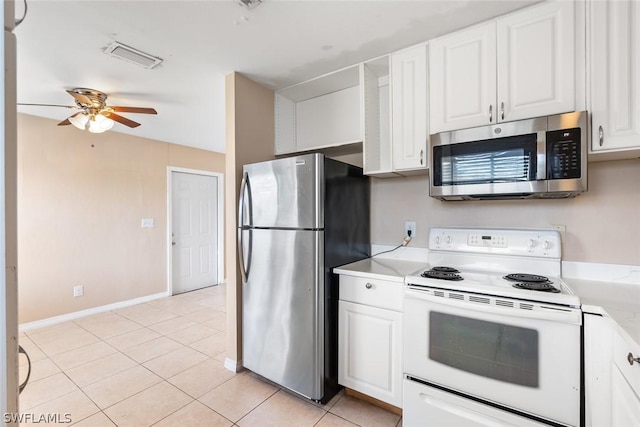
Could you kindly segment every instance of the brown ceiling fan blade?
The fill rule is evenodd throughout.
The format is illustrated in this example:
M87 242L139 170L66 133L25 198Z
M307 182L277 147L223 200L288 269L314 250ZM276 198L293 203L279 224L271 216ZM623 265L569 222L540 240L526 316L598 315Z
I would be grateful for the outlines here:
M127 126L131 128L134 128L140 126L140 125L141 124L114 113L106 113L102 115L104 115L115 121Z
M59 107L71 109L77 109L80 107L76 106L72 106L55 104L50 104L30 103L17 103L17 105L24 106L34 106L53 107Z
M133 107L113 106L108 106L112 109L117 112L135 113L146 114L157 114L156 110L152 108Z
M61 126L70 125L71 123L68 119L76 116L80 114L82 114L82 112L77 112L66 119L59 123L58 124L57 126Z
M91 98L83 94L70 90L66 90L66 92L76 99L80 104L87 105L91 105L93 104Z

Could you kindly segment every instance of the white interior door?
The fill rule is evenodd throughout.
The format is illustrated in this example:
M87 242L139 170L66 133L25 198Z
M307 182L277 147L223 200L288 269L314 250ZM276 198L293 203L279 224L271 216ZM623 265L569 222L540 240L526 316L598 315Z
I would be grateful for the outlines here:
M172 294L186 292L219 283L219 269L218 258L219 254L218 239L219 232L218 209L218 177L198 174L173 171L171 175L172 189L171 205L172 261Z

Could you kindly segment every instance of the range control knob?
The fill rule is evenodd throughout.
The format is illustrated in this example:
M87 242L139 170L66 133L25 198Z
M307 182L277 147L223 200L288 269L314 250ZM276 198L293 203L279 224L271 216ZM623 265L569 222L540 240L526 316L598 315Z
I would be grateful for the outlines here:
M452 237L453 236L447 236L446 242L448 243L446 244L451 244L453 240Z
M529 239L529 240L528 244L529 248L533 248L537 245L537 241L533 239Z
M544 249L549 250L547 249L551 249L552 245L552 243L550 241L546 240L545 241L543 245Z
M436 236L435 238L435 242L436 244L440 244L441 239L440 236Z

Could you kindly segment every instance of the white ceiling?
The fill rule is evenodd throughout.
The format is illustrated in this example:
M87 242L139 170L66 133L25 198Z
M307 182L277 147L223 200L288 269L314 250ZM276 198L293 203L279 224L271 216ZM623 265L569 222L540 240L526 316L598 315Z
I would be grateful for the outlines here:
M109 94L107 104L118 106L154 107L158 112L157 116L126 113L122 115L142 123L133 130L118 123L110 130L219 152L225 151L224 76L236 70L274 90L415 44L448 32L531 4L537 0L453 0L391 1L267 0L250 10L240 4L239 0L199 0L93 1L27 0L28 10L25 21L15 30L17 40L18 102L73 105L73 100L64 90L76 87L89 87ZM115 40L165 60L158 68L149 70L105 55L102 51ZM62 120L73 112L64 108L21 106L19 112ZM16 18L23 16L24 6L21 0L16 0Z

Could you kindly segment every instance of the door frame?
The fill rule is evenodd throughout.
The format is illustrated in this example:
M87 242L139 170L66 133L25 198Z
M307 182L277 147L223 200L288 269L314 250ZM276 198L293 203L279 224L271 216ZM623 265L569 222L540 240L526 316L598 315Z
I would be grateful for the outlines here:
M208 176L217 178L217 217L218 236L216 244L217 256L217 274L216 281L219 285L224 282L223 270L224 266L224 174L222 173L179 167L167 166L167 240L167 289L168 295L173 295L173 262L172 239L172 199L173 195L172 178L174 172L185 173L197 175Z

